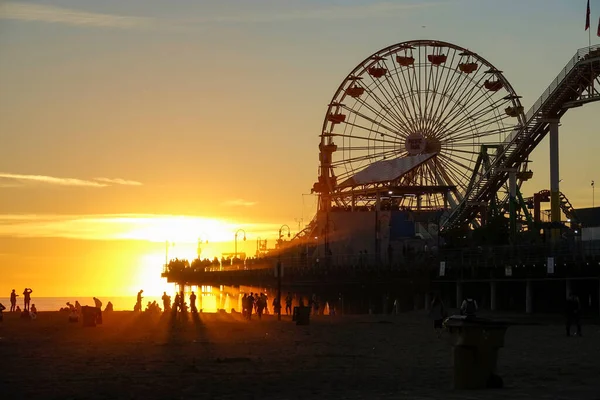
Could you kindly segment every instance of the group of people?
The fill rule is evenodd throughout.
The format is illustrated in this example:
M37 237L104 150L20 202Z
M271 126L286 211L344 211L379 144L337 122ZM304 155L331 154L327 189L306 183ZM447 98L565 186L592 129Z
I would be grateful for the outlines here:
M263 314L268 314L268 299L266 293L256 293L250 292L250 295L244 294L242 298L242 314L246 319L251 320L251 317L254 310L260 320ZM278 310L279 306L276 298L273 303L274 310Z
M24 306L23 311L17 304L17 298L19 296L13 288L10 295L10 312L16 312L21 314L21 318L36 319L37 317L37 310L35 304L31 304L31 293L33 292L31 288L25 288L23 293L24 299ZM7 308L2 304L0 302L0 323L3 319L2 312Z

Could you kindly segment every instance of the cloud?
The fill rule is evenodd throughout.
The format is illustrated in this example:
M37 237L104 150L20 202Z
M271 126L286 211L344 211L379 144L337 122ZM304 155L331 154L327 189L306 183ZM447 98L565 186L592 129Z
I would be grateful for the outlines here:
M255 23L282 22L302 20L338 20L361 19L396 15L401 12L405 12L411 10L427 8L449 4L451 2L409 3L387 2L377 2L361 5L340 5L329 7L313 7L301 9L294 9L282 11L255 13L255 14L245 12L239 15L229 15L209 17L200 21L205 22L244 23Z
M222 205L228 206L241 207L250 207L256 205L257 203L252 201L248 201L243 199L232 199L234 200L229 200L222 203Z
M93 180L98 181L104 183L110 184L125 185L136 186L140 186L143 184L140 182L131 180L127 180L119 178L113 178L115 179L107 178L96 178Z
M179 31L195 30L214 24L259 23L287 22L309 20L354 20L370 18L395 16L413 10L442 6L454 3L459 0L450 1L419 3L389 2L376 2L365 4L341 5L316 7L312 5L285 9L271 6L263 11L259 12L249 12L246 8L238 14L208 15L198 18L172 19L159 19L147 17L127 16L89 12L38 4L28 4L13 2L0 3L0 19L64 24L74 26L104 28L137 29L149 29L162 28Z
M113 185L143 185L139 182L121 179L97 178L94 180L87 180L75 178L65 178L41 175L30 175L7 173L0 172L0 179L5 179L15 181L22 183L38 183L64 186L87 187L105 187ZM0 187L10 187L11 183L4 185L0 181Z
M242 227L247 233L249 237L261 237L266 238L275 234L280 225L269 223L248 223L196 216L165 215L155 214L93 214L71 215L43 214L0 214L0 237L27 238L60 238L86 240L140 240L154 242L162 242L166 240L178 243L197 243L198 236L206 236L210 243L219 242L229 242L233 241L235 231Z
M25 21L31 21L66 24L66 25L83 26L107 28L136 29L152 27L155 22L153 18L124 16L87 12L39 4L28 4L13 2L6 2L0 5L0 19L5 19Z

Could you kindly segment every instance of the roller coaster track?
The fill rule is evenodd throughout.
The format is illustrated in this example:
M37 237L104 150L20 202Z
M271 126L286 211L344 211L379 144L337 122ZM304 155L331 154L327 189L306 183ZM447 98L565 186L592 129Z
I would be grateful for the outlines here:
M470 189L442 224L442 231L468 226L470 224L477 225L476 221L483 205L487 205L508 179L509 171L517 169L528 157L549 131L551 120L556 120L561 118L569 108L581 106L587 103L600 100L600 44L579 50L534 104L525 116L525 121L524 125L516 127L504 142L500 151L486 169L476 172L475 178L471 181Z

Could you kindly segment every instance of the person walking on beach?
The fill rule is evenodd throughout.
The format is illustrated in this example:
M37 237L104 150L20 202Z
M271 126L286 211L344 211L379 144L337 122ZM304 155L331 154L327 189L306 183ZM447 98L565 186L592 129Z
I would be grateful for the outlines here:
M246 318L247 310L248 297L246 293L244 293L244 294L241 301L242 315L245 319Z
M3 320L3 312L6 308L1 302L0 305L0 322L4 321Z
M166 290L165 292L163 292L162 300L163 302L163 306L164 312L169 312L171 309L171 297L166 294Z
M431 310L430 315L433 320L434 328L437 334L438 338L440 338L442 333L443 325L443 320L446 318L447 314L443 301L437 296L435 296L431 304Z
M582 336L580 317L580 304L579 299L575 295L571 294L567 300L566 311L566 331L567 337L571 337L570 332L571 325L576 325L577 330L575 336Z
M23 293L24 297L24 311L29 311L30 306L32 289L28 288L25 288Z
M263 312L266 305L265 302L266 302L265 298L262 293L261 294L257 296L257 301L256 299L257 306L256 311L257 309L257 314L259 319L263 318L262 317Z
M253 292L251 292L247 299L247 306L248 304L247 311L247 319L250 320L252 315L255 299L254 300Z
M102 303L98 298L94 297L93 298L96 309L96 323L98 324L102 324Z
M179 310L180 304L181 303L181 299L178 292L177 292L175 296L174 302L173 305L173 310L176 314Z
M292 297L291 292L288 292L288 293L285 299L285 305L286 303L285 309L286 315L288 315L292 313Z
M193 313L197 313L198 311L196 307L196 301L197 297L194 292L195 291L192 291L190 297L190 311Z
M18 295L16 294L15 289L12 289L12 291L10 295L10 312L14 312L16 308L17 299Z
M102 305L102 303L98 298L94 297L93 298L95 305L95 307L101 309Z
M135 307L134 306L134 311L142 312L142 301L143 297L142 296L143 290L140 290L137 295L137 299Z

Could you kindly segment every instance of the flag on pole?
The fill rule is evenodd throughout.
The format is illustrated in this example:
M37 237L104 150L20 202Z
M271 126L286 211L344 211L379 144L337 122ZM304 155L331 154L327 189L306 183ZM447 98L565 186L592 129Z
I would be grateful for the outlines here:
M590 27L590 0L588 0L587 3L586 17L586 21L585 30L588 30Z

